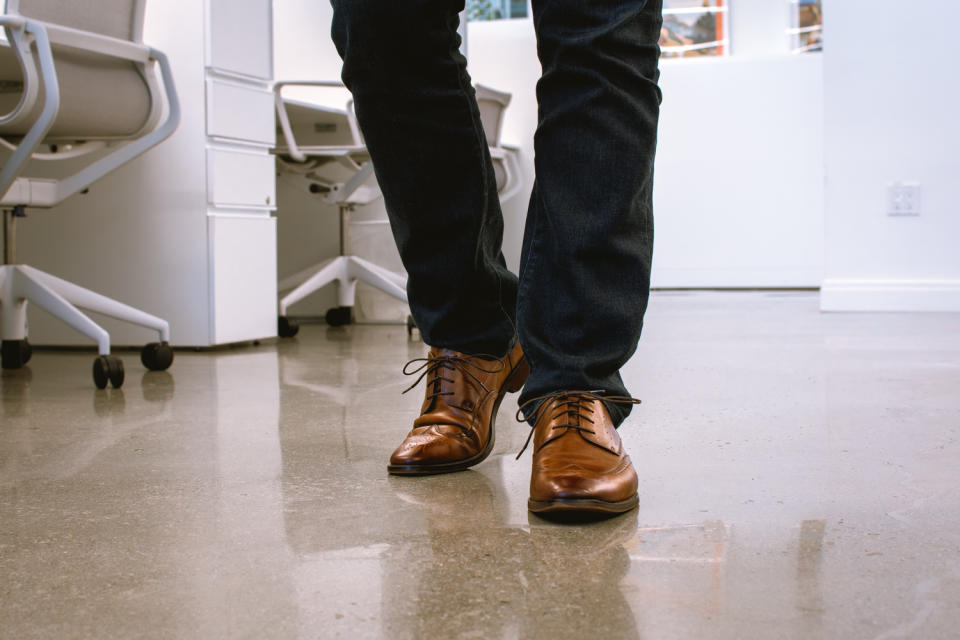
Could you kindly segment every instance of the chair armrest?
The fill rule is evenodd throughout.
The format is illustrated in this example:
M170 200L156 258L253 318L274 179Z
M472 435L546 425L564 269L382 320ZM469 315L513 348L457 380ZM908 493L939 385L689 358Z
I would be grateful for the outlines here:
M164 53L148 46L148 61L156 61L159 68L163 84L163 92L166 99L166 118L146 134L133 140L78 172L62 180L58 185L58 202L88 187L94 182L152 148L172 135L179 126L181 115L179 100L173 78L173 73L168 59Z
M367 155L367 150L365 146L359 146L353 145L345 146L323 145L313 145L298 147L303 155L311 157L326 157L333 158L362 156ZM288 152L281 149L274 149L274 155L290 155Z
M342 82L338 81L326 81L304 80L285 80L283 81L276 81L274 84L274 90L278 93L286 86L309 86L327 88L346 88Z
M107 56L146 64L150 59L150 47L146 45L91 32L83 31L63 26L46 23L42 23L46 28L51 44L58 47L64 47L86 52L93 52Z
M32 35L35 41L40 70L38 82L44 87L43 106L37 119L0 170L0 200L7 194L26 162L41 143L56 119L60 104L60 93L56 75L52 50L44 23L12 16L0 16L0 25L6 29L12 47L23 65L23 40L26 34ZM35 86L24 77L24 95L14 113L19 113L25 108L32 108L32 104L39 98L39 89Z
M274 83L275 102L278 121L287 148L285 153L298 162L306 162L307 155L296 142L282 95L283 87L294 86L327 88L346 89L345 85L338 81L314 81L310 80L302 81L279 81ZM365 147L358 137L356 127L351 120L351 130L353 134L354 142L352 150L361 150ZM310 147L310 155L323 154L327 148L315 147ZM345 147L329 147L330 155L336 155L336 150Z

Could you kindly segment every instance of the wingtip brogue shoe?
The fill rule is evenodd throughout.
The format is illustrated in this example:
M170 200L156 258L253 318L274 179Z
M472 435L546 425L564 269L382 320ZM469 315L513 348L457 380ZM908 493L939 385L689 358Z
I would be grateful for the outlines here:
M560 391L531 400L530 405L539 403L531 418L534 423L531 433L533 444L533 459L528 507L531 512L541 514L568 512L610 514L625 513L638 505L638 478L604 402L637 404L638 400L622 397L605 397L588 391Z
M529 373L529 366L519 343L503 357L469 355L448 349L431 348L426 358L413 360L407 364L403 373L419 376L409 390L425 378L427 389L420 416L415 420L412 429L391 456L388 466L389 473L397 475L421 475L447 473L466 469L484 460L492 450L494 442L494 424L500 404L506 393L520 391Z

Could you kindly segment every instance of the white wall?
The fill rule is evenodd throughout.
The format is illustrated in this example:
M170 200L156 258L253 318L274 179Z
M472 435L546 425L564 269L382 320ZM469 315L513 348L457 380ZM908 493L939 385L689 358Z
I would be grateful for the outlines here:
M470 23L468 30L468 68L474 82L512 94L511 102L504 114L501 137L504 144L519 147L524 186L514 198L502 204L505 232L503 252L511 269L515 272L519 270L520 251L527 207L534 177L533 135L537 124L537 109L535 85L541 73L530 19L516 19L499 21Z
M743 53L729 58L661 61L664 97L655 177L655 239L653 282L654 287L819 287L823 266L822 68L820 55L786 56L786 3L767 0L738 0L731 8L731 33ZM532 135L536 125L535 85L540 73L531 21L515 20L471 24L468 39L471 72L475 81L513 93L514 98L505 118L504 140L520 145L528 180L533 180ZM504 251L514 269L518 264L526 192L505 207L507 234Z
M830 4L825 13L824 85L825 101L826 212L827 216L826 272L821 301L823 310L960 310L960 153L960 127L957 122L960 91L956 66L960 50L954 27L960 22L960 3L944 0L905 4L891 0L844 0ZM891 217L886 214L886 186L894 181L916 181L922 184L922 213L917 217Z
M276 80L302 79L339 80L342 65L330 36L332 9L329 0L274 0L274 75ZM324 95L331 96L331 106L342 106L336 94L320 93L316 98L322 102Z
M728 30L731 41L731 52L738 57L763 57L789 53L790 42L784 30L790 23L789 4L786 0L729 0Z
M664 93L655 181L655 239L653 287L816 287L822 278L823 213L821 58L816 55L698 61L664 61L661 83Z

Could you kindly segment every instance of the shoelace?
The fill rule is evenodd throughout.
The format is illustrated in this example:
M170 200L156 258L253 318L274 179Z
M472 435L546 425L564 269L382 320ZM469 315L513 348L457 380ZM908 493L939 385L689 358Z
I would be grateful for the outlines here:
M529 399L520 406L516 414L517 421L522 422L533 421L528 437L515 459L519 459L529 445L539 422L546 414L544 409L555 399L554 408L549 415L554 416L562 415L568 418L567 423L554 425L551 430L562 430L562 433L549 437L542 445L546 445L571 430L584 434L595 434L595 430L583 425L584 422L594 425L593 410L584 400L596 400L604 403L637 405L642 402L638 399L628 396L604 396L598 391L577 391L563 390ZM586 442L616 455L617 453L584 437ZM535 411L527 416L526 409L532 405L537 405Z
M474 372L493 374L501 372L506 366L502 360L490 355L483 354L469 357L453 356L443 356L412 359L404 365L403 371L404 375L412 376L419 374L416 380L402 392L405 394L414 388L426 377L428 386L433 385L432 391L428 391L426 399L432 402L436 398L455 395L452 391L442 392L442 382L454 383L455 380L444 375L445 371L459 372L465 377L466 381L476 389L477 384L487 394L489 390ZM491 365L495 365L499 368L491 369L485 368L473 359L489 360ZM417 363L421 364L411 369Z

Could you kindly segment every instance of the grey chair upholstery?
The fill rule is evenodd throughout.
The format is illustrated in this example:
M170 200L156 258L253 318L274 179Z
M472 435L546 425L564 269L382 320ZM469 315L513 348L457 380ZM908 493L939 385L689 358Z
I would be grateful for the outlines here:
M31 354L26 329L26 308L28 300L98 342L99 355L93 366L96 386L122 385L123 362L110 354L110 335L76 308L80 307L157 330L160 340L144 347L140 358L149 369L166 369L172 360L168 322L15 261L15 225L28 208L51 208L169 137L178 125L180 112L170 66L163 54L141 43L146 0L8 0L0 21L7 39L0 46L0 146L8 152L0 169L0 205L4 212L4 263L0 270L0 312L3 346L3 368L12 369L24 366ZM44 177L51 172L27 173L35 161L55 162L86 157L79 170L70 162L68 175L58 178Z
M56 66L61 105L58 115L46 137L46 141L86 139L126 139L137 136L157 114L151 112L151 89L140 65L133 61L87 50L74 49L57 43L55 34L52 49ZM18 5L17 15L46 23L48 28L65 27L131 42L138 41L141 35L132 22L136 16L142 21L142 2L127 0L8 0L8 8ZM0 135L24 135L37 119L45 97L42 83L39 98L31 109L20 112L10 121L0 121ZM0 79L8 89L23 84L23 75L14 48L6 48L0 62ZM9 114L15 111L22 94L8 90L0 94L0 114Z
M512 98L511 94L503 92L478 84L475 88L477 102L494 169L498 192L502 201L508 200L516 194L520 187L517 149L504 146L501 139L504 113Z
M128 0L7 0L7 12L14 12L25 17L53 24L59 24L80 30L134 42L141 42L145 5L144 1L132 2Z

